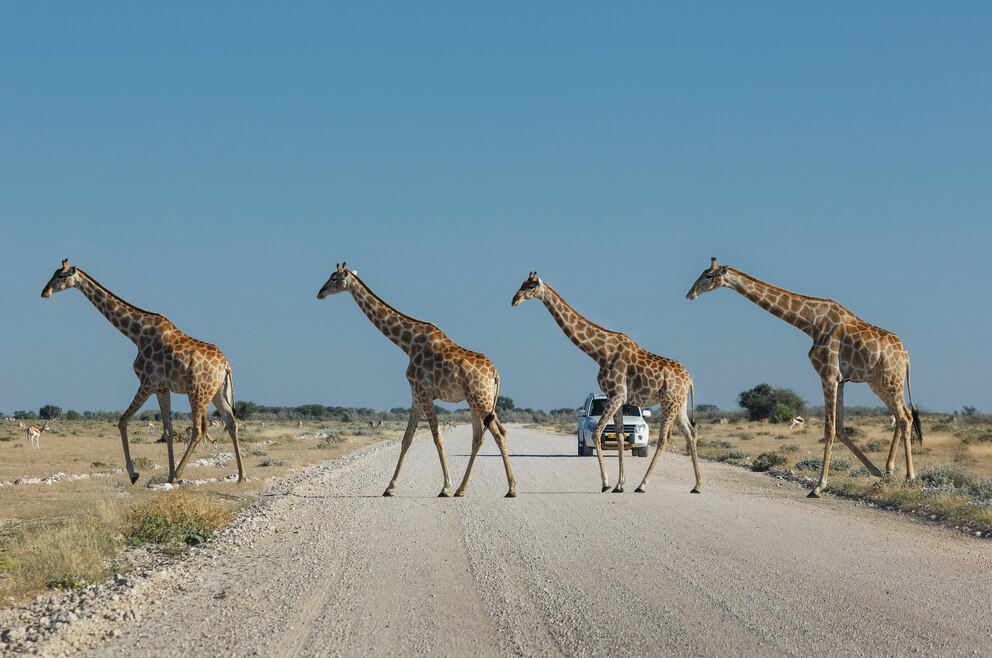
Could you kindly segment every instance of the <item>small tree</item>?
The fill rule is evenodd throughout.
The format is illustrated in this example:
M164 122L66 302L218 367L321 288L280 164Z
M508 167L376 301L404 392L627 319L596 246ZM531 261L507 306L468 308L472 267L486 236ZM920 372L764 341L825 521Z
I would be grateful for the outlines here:
M57 418L61 415L62 411L60 407L53 405L43 405L39 411L39 416L45 420L52 420Z
M767 384L763 383L739 394L739 405L746 409L750 420L758 420L767 419L777 422L789 421L793 416L800 414L805 407L805 401L790 389L773 387Z
M65 420L74 421L82 419L82 415L78 412L74 410L70 410L65 413Z
M498 396L496 403L496 407L498 411L511 411L517 408L514 402L511 398L504 396Z
M245 400L237 403L236 406L235 415L242 420L249 420L257 411L259 406L255 403L250 401Z

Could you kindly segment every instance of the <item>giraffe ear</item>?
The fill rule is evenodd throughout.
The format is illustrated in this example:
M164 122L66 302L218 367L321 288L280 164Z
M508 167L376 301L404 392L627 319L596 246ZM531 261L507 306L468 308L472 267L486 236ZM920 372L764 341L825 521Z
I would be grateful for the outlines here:
M68 259L64 259L62 262L62 268L63 270L67 270L68 268Z
M347 270L347 262L343 262L341 265L341 271L343 272Z

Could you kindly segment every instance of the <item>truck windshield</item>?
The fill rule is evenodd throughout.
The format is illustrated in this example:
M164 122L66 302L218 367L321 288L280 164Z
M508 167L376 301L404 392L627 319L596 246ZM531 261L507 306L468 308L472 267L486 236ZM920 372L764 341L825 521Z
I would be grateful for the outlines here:
M591 406L589 416L601 416L608 400L604 399L593 399ZM639 407L631 405L623 405L623 415L628 416L639 416L641 415Z

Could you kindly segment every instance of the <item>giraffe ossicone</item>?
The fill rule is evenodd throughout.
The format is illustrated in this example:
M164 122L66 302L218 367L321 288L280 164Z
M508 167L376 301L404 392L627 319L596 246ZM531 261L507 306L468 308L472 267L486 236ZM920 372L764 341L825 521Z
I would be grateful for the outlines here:
M677 426L684 437L691 457L695 476L695 485L690 493L701 493L702 479L697 456L695 422L689 418L693 383L688 371L677 361L650 353L622 333L608 330L589 321L568 304L558 293L539 278L536 272L530 272L512 299L511 305L515 307L525 300L537 299L542 302L568 338L599 365L598 384L609 400L593 433L593 438L600 470L603 492L610 490L609 479L602 453L601 435L612 417L617 434L619 473L614 493L622 493L625 481L624 468L624 450L620 443L624 441L622 408L627 403L640 406L660 405L660 428L657 448L637 492L644 493L660 457L669 442L673 425Z
M211 400L223 418L232 441L238 468L238 482L244 481L246 476L239 449L231 367L225 356L215 345L194 339L181 331L164 316L137 307L125 301L65 259L43 289L41 296L46 299L58 292L72 288L78 289L114 326L137 346L138 354L132 367L140 382L138 392L118 423L127 471L132 484L138 480L130 454L127 427L130 420L152 394L157 395L167 441L170 483L181 477L190 456L201 438L208 438L206 413ZM193 421L193 434L177 468L174 463L172 418L170 392L188 395Z
M400 453L393 477L383 495L388 497L394 495L406 454L411 444L419 419L424 416L428 421L441 464L444 481L439 497L452 496L452 484L433 401L457 402L467 401L472 416L473 438L471 455L462 481L454 495L463 496L467 489L469 478L486 430L492 434L501 453L509 487L506 497L516 497L516 484L509 461L506 430L495 415L500 381L498 371L484 354L465 349L450 340L441 330L431 323L417 320L394 309L374 293L346 263L339 264L317 294L318 300L343 292L349 292L362 311L381 332L409 356L410 361L406 374L411 389L412 403L408 424L401 443Z
M885 468L887 474L893 474L896 451L900 440L904 444L907 480L916 479L912 458L910 429L922 443L923 437L918 411L913 403L910 382L910 362L908 352L896 335L866 322L834 300L806 296L774 286L732 267L718 266L716 258L711 258L711 264L697 279L685 297L690 300L721 287L730 288L770 313L796 327L811 337L813 344L808 356L821 381L824 398L825 419L823 464L818 482L809 493L809 497L819 497L826 485L832 446L834 438L845 444L873 475L882 476L881 472L845 434L843 428L843 387L846 382L865 382L882 401L896 420ZM904 384L909 398L909 407L905 402L903 391Z

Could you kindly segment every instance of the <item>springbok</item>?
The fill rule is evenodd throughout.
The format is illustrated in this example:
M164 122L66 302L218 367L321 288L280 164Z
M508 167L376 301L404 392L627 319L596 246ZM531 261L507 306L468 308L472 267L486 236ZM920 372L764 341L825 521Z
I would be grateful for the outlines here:
M801 416L794 416L791 421L789 427L790 431L796 427L798 427L802 430L804 428L806 420Z
M725 418L712 419L711 424L720 425L724 425L729 424L729 419Z
M35 449L40 449L40 438L41 434L47 431L51 431L49 426L46 422L40 429L34 426L27 426L27 439L30 446L33 443Z

